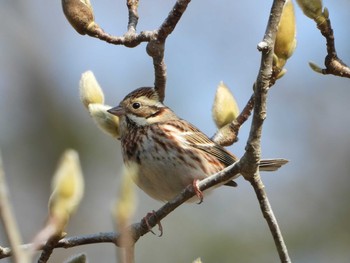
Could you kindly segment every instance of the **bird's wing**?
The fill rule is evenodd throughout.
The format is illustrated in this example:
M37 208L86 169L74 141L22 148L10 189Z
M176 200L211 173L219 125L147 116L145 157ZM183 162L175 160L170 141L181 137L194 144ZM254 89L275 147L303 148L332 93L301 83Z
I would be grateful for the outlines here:
M189 146L194 148L199 149L215 157L226 166L230 165L237 161L237 157L230 153L224 148L213 141L198 129L194 126L188 122L184 120L177 120L175 123L173 122L170 124L174 127L178 129L178 133L183 139L183 143Z

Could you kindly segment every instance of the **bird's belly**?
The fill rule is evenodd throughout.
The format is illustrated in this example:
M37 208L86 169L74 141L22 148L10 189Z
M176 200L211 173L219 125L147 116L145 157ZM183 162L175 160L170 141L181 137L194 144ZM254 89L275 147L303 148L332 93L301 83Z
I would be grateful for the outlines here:
M202 179L206 177L206 175L198 169L184 165L181 160L171 156L155 157L151 155L140 159L142 161L136 165L139 167L134 179L135 183L145 192L153 198L162 201L168 201L172 199L196 179Z
M136 164L138 168L133 181L145 192L150 196L155 199L163 201L168 201L172 199L196 179L201 180L209 175L203 169L203 160L196 158L190 158L188 153L186 151L180 152L174 151L157 147L156 151L151 142L148 146L141 151L135 152L133 156L129 156L125 161L126 165Z
M218 165L209 165L210 162L218 162L213 156L207 155L203 151L200 155L192 149L183 147L171 147L171 141L165 141L166 148L154 140L149 140L145 139L138 142L139 147L132 153L127 154L124 152L125 161L126 165L135 165L138 167L137 172L134 176L133 180L140 188L150 196L155 199L163 201L168 201L172 199L181 192L181 191L195 180L200 180L219 171L225 167L222 164Z

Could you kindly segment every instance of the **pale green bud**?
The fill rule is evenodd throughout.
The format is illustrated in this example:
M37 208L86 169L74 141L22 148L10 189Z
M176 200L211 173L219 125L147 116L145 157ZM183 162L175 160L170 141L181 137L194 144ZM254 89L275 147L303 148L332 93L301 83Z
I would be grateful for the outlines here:
M89 104L99 103L97 104L103 104L104 102L104 94L94 75L92 71L87 71L82 74L79 84L80 90L80 100L88 110Z
M279 61L277 64L277 66L282 69L286 61L293 53L295 49L296 45L296 26L294 8L293 4L291 0L287 0L283 9L280 22L278 28L274 50L274 54L278 57Z
M60 226L64 227L72 213L75 211L81 200L83 196L84 188L84 180L81 169L79 159L78 153L73 150L67 150L63 155L60 161L52 181L52 193L50 197L49 203L49 207L50 217L55 219Z
M137 205L137 201L134 184L133 179L137 176L138 172L138 167L136 164L132 164L124 167L123 176L122 176L119 190L119 194L116 201L114 206L113 211L114 216L118 223L119 227L126 227L130 222L135 213Z
M305 15L314 20L320 16L322 15L322 0L297 0L297 2L300 7Z
M111 136L119 139L120 138L119 127L119 120L118 116L116 116L107 112L107 110L111 109L112 107L111 106L95 103L97 104L89 104L88 110L89 110L91 116L99 128Z
M219 82L221 83L218 85L213 105L212 109L212 113L213 119L217 127L220 128L231 122L236 119L239 114L239 109L236 101L233 95L228 88L223 82Z

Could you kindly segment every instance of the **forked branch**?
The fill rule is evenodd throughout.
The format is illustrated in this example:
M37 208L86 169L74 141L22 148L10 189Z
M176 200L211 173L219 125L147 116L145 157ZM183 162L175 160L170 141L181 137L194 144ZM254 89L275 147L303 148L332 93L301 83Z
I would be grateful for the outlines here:
M273 49L276 38L277 30L281 16L285 0L275 0L272 6L266 30L263 41L259 43L258 48L262 54L261 63L258 76L254 86L254 109L252 122L249 136L246 147L246 151L241 160L242 169L242 173L245 179L251 183L254 189L259 202L262 213L268 224L274 240L281 262L291 262L288 253L287 248L270 204L259 174L258 166L261 156L261 140L263 124L266 117L267 107L267 94L271 84L273 61Z

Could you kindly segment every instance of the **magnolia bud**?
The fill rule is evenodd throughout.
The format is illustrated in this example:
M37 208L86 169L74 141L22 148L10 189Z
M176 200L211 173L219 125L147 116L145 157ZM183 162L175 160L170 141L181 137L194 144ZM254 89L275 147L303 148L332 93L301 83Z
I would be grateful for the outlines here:
M62 0L62 5L64 13L68 21L79 34L85 35L90 28L95 25L93 10L89 0Z
M88 109L89 104L96 103L103 104L104 102L104 96L103 92L94 75L92 71L87 71L82 74L79 85L80 87L80 99L86 108Z
M89 110L91 116L95 122L98 127L105 132L110 135L117 138L120 138L119 127L119 120L118 116L116 116L107 112L107 110L111 109L112 107L107 105L99 104L89 104L88 110Z
M50 218L54 218L56 223L63 229L68 220L71 215L76 209L80 202L83 196L84 188L84 181L80 165L78 153L73 150L67 150L63 155L60 161L57 169L52 181L52 193L49 202L49 206Z
M322 15L322 0L297 0L297 2L300 7L305 15L314 20L315 20L320 16Z
M285 62L293 53L295 49L296 45L296 38L295 40L296 32L296 26L295 19L294 8L293 4L291 0L287 0L285 4L281 15L281 19L278 28L274 49L274 53L279 59L284 61L283 65L280 65L279 68L281 68L284 66Z
M132 165L124 166L123 176L122 176L119 190L119 194L116 201L113 211L114 216L117 222L120 227L126 227L130 222L136 210L137 205L137 201L133 179L137 176L138 169L137 165L133 164Z
M310 65L311 69L318 73L323 74L322 68L319 67L319 66L312 62L309 62L309 67Z
M228 88L223 82L219 82L221 83L218 85L213 105L212 109L212 113L213 119L217 127L220 128L231 122L236 119L239 114L239 109L236 101L233 95Z

